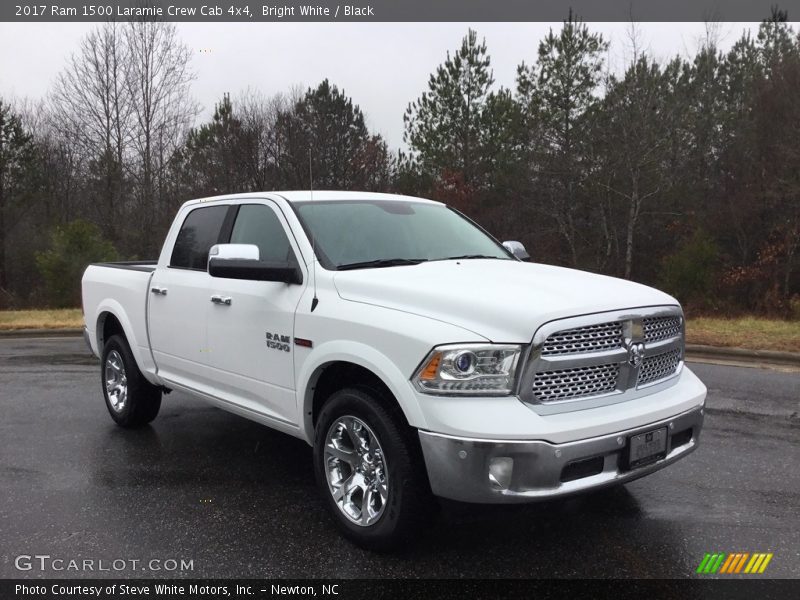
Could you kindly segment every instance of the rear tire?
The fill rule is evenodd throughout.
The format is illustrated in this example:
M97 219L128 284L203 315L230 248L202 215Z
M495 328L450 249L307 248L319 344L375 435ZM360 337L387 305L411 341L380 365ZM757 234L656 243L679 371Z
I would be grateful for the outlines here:
M327 506L344 535L359 546L372 550L385 551L406 545L418 535L434 513L435 506L415 430L408 426L400 410L391 399L384 398L375 390L367 388L348 388L336 392L325 402L317 421L313 451L316 480Z
M120 335L112 335L106 342L103 350L101 362L101 383L107 409L115 422L122 427L129 428L141 427L151 422L159 413L161 402L161 389L146 380L139 369L126 339Z

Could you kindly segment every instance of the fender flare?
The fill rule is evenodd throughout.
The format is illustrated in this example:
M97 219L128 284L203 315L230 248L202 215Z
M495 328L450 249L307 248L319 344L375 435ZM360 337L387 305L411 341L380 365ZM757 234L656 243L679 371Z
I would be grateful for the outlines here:
M104 314L109 314L115 317L121 325L131 351L138 367L142 374L147 380L156 385L160 385L160 383L154 375L151 368L147 368L153 366L149 356L144 355L136 337L134 333L134 327L122 305L116 300L109 298L102 301L98 306L94 322L95 326L94 337L98 352L98 356L102 356L103 348L102 343L102 328L99 326L101 318Z
M308 443L313 444L314 432L312 411L314 386L319 376L326 366L334 362L348 362L369 370L384 383L397 401L411 427L425 428L425 420L416 396L408 379L389 358L374 348L358 342L338 340L324 343L314 349L311 354L303 363L297 375L297 394L299 414L302 415L300 426L303 437Z

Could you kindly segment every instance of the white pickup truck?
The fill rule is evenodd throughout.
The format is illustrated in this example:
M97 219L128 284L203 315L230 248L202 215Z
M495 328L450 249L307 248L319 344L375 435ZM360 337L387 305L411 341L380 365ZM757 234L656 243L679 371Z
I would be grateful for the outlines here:
M530 262L521 243L499 243L479 226L444 204L407 196L345 192L277 192L222 196L187 202L178 212L157 262L96 264L87 269L82 280L86 341L101 360L101 387L110 416L122 427L142 426L156 418L164 391L180 390L312 444L316 479L336 521L347 536L366 547L384 548L410 540L427 519L435 496L476 503L508 503L547 499L630 481L673 463L697 448L707 389L684 364L684 318L678 302L667 294L629 281Z

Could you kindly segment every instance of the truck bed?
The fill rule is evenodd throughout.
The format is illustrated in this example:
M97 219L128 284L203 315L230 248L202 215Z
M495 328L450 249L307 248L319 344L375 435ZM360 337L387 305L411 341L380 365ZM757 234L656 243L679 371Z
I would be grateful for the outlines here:
M116 316L122 326L135 357L144 370L150 370L153 366L150 354L147 327L147 305L149 298L149 283L156 268L156 261L133 261L125 262L95 263L87 268L82 279L82 291L84 315L87 332L93 352L98 356L102 350L98 343L98 327L102 327L106 314L110 313Z
M113 262L93 263L93 266L131 270L149 272L153 272L156 268L157 263L156 259L151 261L127 261Z

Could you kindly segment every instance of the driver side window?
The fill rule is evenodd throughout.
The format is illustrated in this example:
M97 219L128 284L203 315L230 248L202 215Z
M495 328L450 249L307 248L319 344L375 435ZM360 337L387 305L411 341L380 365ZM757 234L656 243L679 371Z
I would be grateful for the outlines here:
M293 258L293 252L284 228L276 213L270 207L263 205L240 205L229 243L254 244L259 248L261 261L285 261Z

